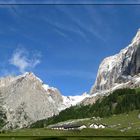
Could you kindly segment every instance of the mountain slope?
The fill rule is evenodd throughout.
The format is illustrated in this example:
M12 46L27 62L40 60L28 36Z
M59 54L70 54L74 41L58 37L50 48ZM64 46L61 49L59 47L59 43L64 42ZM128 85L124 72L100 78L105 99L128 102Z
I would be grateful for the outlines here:
M140 80L139 76L140 70L140 31L139 29L136 35L129 46L122 50L117 54L116 55L105 58L100 65L95 83L91 89L90 93L93 94L112 91L113 90L117 88L130 87L136 87L140 86Z
M140 101L139 103L140 97L140 90L136 89L118 89L108 96L105 96L97 100L95 104L89 105L84 106L82 105L73 106L62 111L57 115L50 118L38 121L30 126L33 127L41 127L39 128L52 124L56 124L56 123L74 119L79 119L97 117L107 117L111 116L115 114L128 113L129 111L138 110L140 109Z
M52 115L60 113L58 109L61 104L63 100L61 95L59 91L55 88L48 87L47 91L43 86L44 86L41 80L36 77L33 73L24 73L26 74L15 77L10 77L4 78L0 80L0 93L2 100L3 104L3 108L6 110L7 124L5 127L10 128L21 128L27 126L29 123L37 121L37 120L52 116Z
M0 79L0 111L1 120L3 125L0 127L4 126L3 129L16 128L22 128L27 126L32 123L42 119L45 119L54 115L57 115L60 111L65 109L78 103L88 96L89 95L85 94L81 96L62 96L58 89L54 88L55 87L50 87L42 82L41 80L32 73L28 72L24 74L19 76L15 76L15 77L11 76L3 78Z

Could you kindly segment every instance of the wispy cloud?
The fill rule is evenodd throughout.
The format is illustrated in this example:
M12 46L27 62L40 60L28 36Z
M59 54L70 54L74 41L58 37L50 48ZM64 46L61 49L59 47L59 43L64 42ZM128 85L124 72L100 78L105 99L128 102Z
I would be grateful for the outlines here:
M41 56L40 53L34 53L34 54L29 56L29 52L26 50L22 48L22 49L19 48L17 49L13 52L12 56L9 60L9 63L12 65L16 66L19 70L22 74L23 73L27 70L31 69L35 67L41 62L40 59Z
M55 76L67 76L79 78L86 79L93 79L91 80L95 79L96 76L97 75L92 72L79 70L74 70L60 69L62 70L58 69L60 70L48 70L47 73L48 75Z
M0 8L6 9L13 18L18 19L16 18L21 18L21 17L19 13L21 8L18 8L21 6L16 4L18 4L16 0L0 0Z
M43 20L55 28L53 30L62 36L68 39L70 39L70 36L68 35L69 33L67 32L71 32L81 37L86 41L88 38L87 38L85 33L82 31L84 30L82 30L77 26L73 25L72 27L67 25L64 23L60 21L54 21L50 18L47 18L42 16L42 20Z
M78 12L79 11L75 8L79 8L77 7L76 6L73 10L77 11L76 13L72 12L70 8L68 6L64 6L58 7L57 5L57 9L63 13L65 13L65 16L69 18L80 30L83 34L86 41L91 40L91 38L89 37L96 38L99 40L106 42L109 40L112 33L112 27L110 22L109 24L105 18L104 20L104 15L106 11L103 9L110 9L111 13L110 14L114 20L115 23L119 22L117 21L119 20L115 18L117 17L116 15L118 14L115 6L113 5L105 5L105 8L104 5L99 7L95 5L82 5L81 8L87 16L88 18L84 20L79 16L80 12L80 11ZM100 7L100 11L99 9Z
M85 12L86 13L91 15L86 15L90 18L88 19L92 19L87 26L87 22L86 20L84 21L82 20L84 22L81 22L81 19L80 19L77 14L77 17L75 13L75 15L68 10L70 9L66 6L57 7L57 8L60 12L65 13L66 17L67 17L73 21L73 22L77 28L77 30L74 29L74 31L78 33L81 37L82 36L85 41L88 41L89 39L87 35L86 36L87 32L93 35L93 37L96 37L102 40L103 41L105 41L105 36L104 36L100 33L98 29L100 29L100 27L98 27L102 24L103 24L102 18L99 14L99 12L98 14L95 8L94 10L92 6L92 8L89 6L87 6L83 5L83 9ZM93 15L90 14L93 13Z

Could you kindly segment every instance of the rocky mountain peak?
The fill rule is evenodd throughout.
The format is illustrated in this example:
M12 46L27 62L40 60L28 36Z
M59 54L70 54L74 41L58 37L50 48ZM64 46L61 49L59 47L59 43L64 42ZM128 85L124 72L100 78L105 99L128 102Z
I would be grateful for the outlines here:
M30 72L27 72L23 74L18 76L13 76L2 78L0 80L0 95L1 99L3 99L1 104L0 105L2 105L6 113L7 120L7 124L4 129L15 128L21 128L26 126L29 124L38 120L47 118L59 113L59 109L62 105L63 99L61 95L61 94L57 88L50 87L47 85L43 84L43 82L34 74ZM46 86L47 90L43 87Z
M0 97L2 100L2 102L0 102L0 106L4 109L4 113L6 116L6 124L3 129L16 128L21 128L25 127L34 122L43 119L45 119L52 116L57 114L62 110L69 107L81 102L84 98L88 97L89 95L85 93L83 95L75 96L62 96L60 92L57 88L53 87L51 87L48 85L43 83L43 81L38 78L34 73L30 72L27 72L21 75L17 76L15 76L5 77L0 79Z
M24 76L29 77L36 77L34 73L32 72L26 72L22 75Z
M27 72L23 74L16 77L16 79L21 78L29 79L34 81L38 81L38 82L42 83L44 82L33 73L31 72Z
M135 82L134 77L140 73L140 29L139 29L132 41L127 47L122 50L117 54L116 55L105 58L100 65L95 83L91 89L90 93L93 94L98 93L109 92L116 88L116 87L119 88L123 87L124 85L127 86L127 84L125 83L129 82L133 83L132 86L139 86L139 84L134 84Z
M131 46L133 43L133 47L135 45L138 45L140 42L140 30L139 28L136 34L131 43Z

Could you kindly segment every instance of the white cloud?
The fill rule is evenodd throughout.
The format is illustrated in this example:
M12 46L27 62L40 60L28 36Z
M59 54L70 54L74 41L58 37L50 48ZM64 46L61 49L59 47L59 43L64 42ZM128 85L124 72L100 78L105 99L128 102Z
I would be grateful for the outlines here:
M12 55L12 56L9 61L10 63L11 64L17 67L21 73L24 73L25 71L30 69L33 68L40 63L40 55L41 57L40 53L34 53L34 55L31 55L31 53L29 58L29 52L27 50L23 49L16 49Z

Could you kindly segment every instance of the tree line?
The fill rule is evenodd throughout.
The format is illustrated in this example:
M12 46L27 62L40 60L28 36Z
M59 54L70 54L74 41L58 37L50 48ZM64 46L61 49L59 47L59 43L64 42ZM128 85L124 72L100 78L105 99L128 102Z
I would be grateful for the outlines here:
M95 117L108 117L114 114L117 114L126 113L133 110L137 110L140 109L140 90L138 89L132 89L126 88L124 89L118 89L108 96L104 96L104 97L97 100L95 104L83 106L84 105L79 105L73 106L62 111L59 114L47 119L41 120L31 125L31 127L36 128L46 127L48 125L53 124L64 121L72 119L77 119Z

